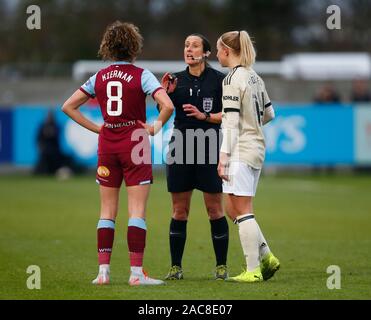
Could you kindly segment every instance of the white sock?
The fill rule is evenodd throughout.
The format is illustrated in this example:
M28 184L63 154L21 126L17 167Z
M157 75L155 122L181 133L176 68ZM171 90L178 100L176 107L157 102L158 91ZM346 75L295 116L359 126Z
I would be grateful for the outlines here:
M259 249L260 259L261 259L267 254L271 252L267 242L257 222L256 223L258 228L259 234Z
M131 271L131 274L137 275L141 275L143 274L143 270L142 267L130 267Z
M238 221L239 233L241 243L245 257L246 261L247 269L248 271L252 271L256 269L260 265L259 248L259 242L260 238L259 229L253 214L249 213L244 215L239 216L235 219Z
M99 273L110 273L110 265L108 264L101 264L103 265L99 265Z

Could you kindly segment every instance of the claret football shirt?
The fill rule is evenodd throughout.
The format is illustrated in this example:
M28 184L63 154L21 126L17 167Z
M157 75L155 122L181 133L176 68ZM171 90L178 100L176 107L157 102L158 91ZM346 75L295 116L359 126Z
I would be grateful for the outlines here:
M127 62L114 62L114 63L98 72L88 79L86 83L81 86L80 90L90 97L97 98L105 124L99 136L98 154L130 151L133 144L131 137L133 130L142 128L137 120L146 122L146 95L153 95L162 88L159 82L156 78L149 70L141 68Z

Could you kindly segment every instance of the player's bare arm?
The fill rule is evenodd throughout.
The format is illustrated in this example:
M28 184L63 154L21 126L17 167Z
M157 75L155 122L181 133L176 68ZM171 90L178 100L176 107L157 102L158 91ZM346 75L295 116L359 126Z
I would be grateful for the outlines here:
M66 114L79 124L92 132L99 133L102 127L94 123L88 119L80 112L79 107L88 101L89 97L80 90L77 90L63 105L61 109Z
M165 91L161 89L156 92L154 96L155 101L156 101L159 106L160 113L157 119L153 125L146 124L141 122L142 126L146 129L151 136L155 135L158 131L160 131L164 124L168 121L172 114L174 110L174 108L173 104L171 100Z

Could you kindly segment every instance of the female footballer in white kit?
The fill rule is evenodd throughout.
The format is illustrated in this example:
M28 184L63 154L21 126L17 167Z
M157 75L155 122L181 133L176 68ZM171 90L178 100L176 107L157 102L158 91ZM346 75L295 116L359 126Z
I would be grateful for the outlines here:
M223 191L226 195L226 210L229 216L239 228L239 235L247 266L246 270L239 275L228 279L232 281L245 282L255 282L270 279L280 267L279 260L273 255L255 219L252 202L255 195L257 186L265 155L265 142L262 126L274 118L274 110L270 101L263 81L252 68L255 61L256 53L250 37L246 31L232 31L223 34L217 41L217 57L221 65L232 69L223 81L223 108L222 117L223 139L218 167L218 172L223 181Z

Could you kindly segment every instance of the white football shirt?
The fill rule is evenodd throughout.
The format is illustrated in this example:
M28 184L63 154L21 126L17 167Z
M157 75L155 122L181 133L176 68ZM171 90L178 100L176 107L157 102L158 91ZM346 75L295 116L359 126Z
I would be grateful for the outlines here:
M265 143L263 129L263 125L265 122L265 113L268 108L273 108L266 90L264 82L256 72L251 68L246 68L242 66L237 66L230 71L223 82L223 101L222 124L224 135L221 151L230 154L230 160L242 162L254 168L258 169L262 168L263 163L265 156ZM227 117L228 113L234 113L233 116ZM237 118L238 113L238 122L233 120Z

